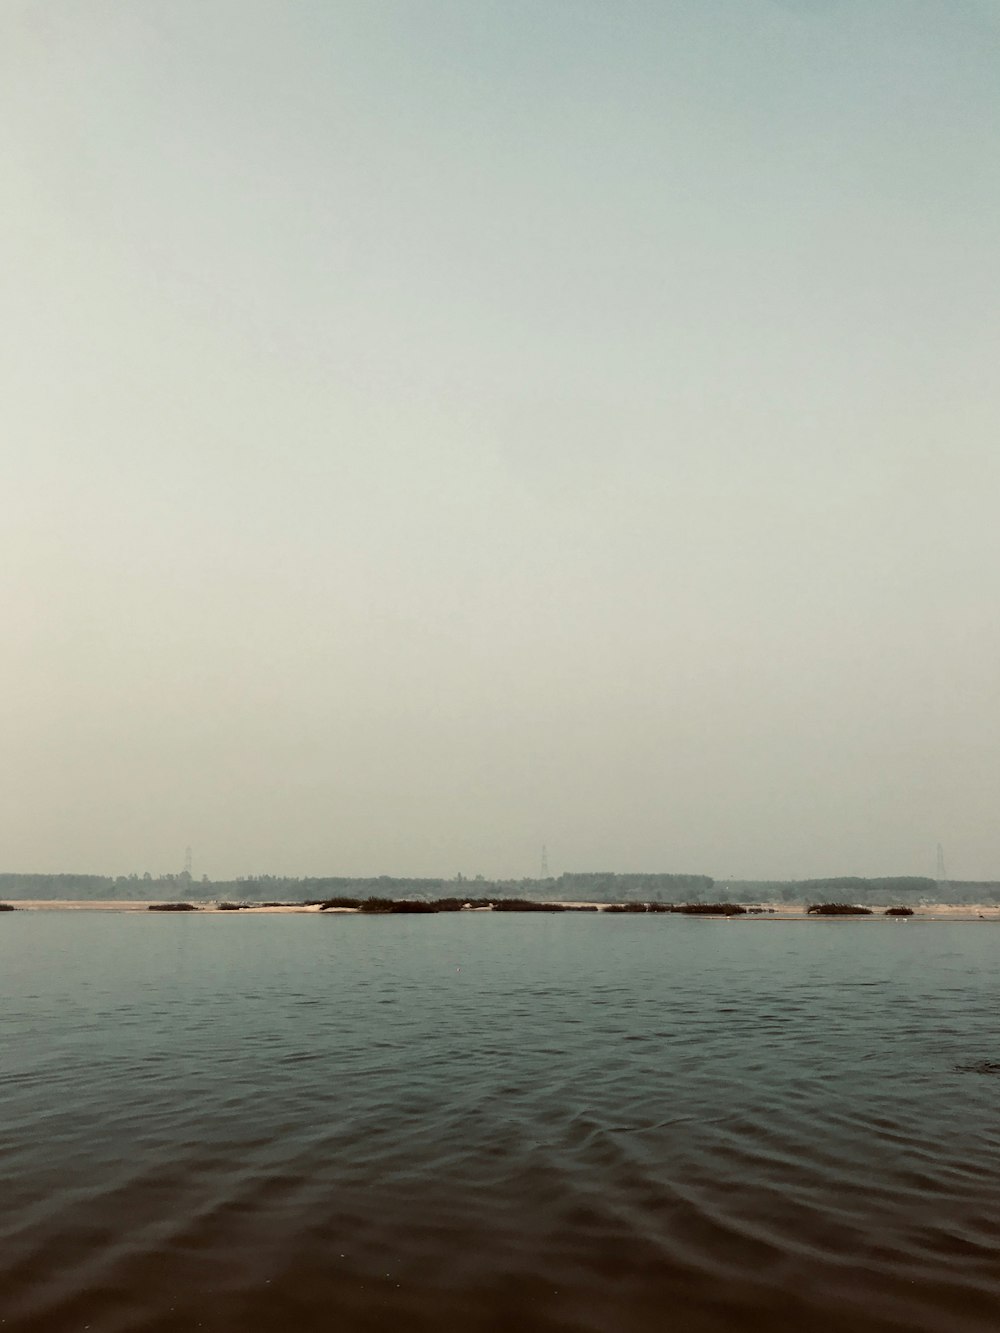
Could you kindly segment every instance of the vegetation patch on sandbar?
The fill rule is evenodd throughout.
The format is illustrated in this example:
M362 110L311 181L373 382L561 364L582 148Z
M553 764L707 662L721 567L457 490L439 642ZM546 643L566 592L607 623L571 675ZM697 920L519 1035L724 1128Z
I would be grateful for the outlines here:
M822 903L811 905L807 908L807 914L830 916L873 916L872 909L863 906L845 903Z
M319 905L321 911L352 909L364 914L386 915L407 914L429 914L477 910L491 910L495 912L560 912L578 910L561 903L535 901L500 897L494 898L474 898L452 897L422 901L411 899L398 900L373 896L363 899L343 896L323 900Z
M720 915L729 916L746 914L746 909L742 904L726 903L689 903L676 906L672 910L677 913L688 915Z

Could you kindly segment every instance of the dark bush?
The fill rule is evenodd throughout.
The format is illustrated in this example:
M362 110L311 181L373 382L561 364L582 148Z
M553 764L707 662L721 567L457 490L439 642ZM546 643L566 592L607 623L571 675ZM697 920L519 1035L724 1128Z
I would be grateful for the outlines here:
M902 917L908 917L914 915L913 909L905 906L894 906L886 909L885 916Z
M835 916L858 915L872 915L872 909L857 905L842 903L824 903L809 906L806 911L810 914Z
M431 914L436 912L437 908L431 903L412 900L395 900L376 897L370 897L360 903L360 912L367 914Z
M12 905L5 902L0 902L0 911L14 911L19 910Z
M326 900L320 903L320 910L323 911L333 908L359 908L362 903L362 899L351 897L335 897Z
M643 903L636 903L617 904L610 904L604 908L605 913L623 913L628 914L645 913L647 910L647 905Z
M231 902L223 902L218 904L218 910L223 911L241 911L244 905Z
M178 903L150 904L147 910L157 912L188 912L201 910L197 906L191 903L182 902Z
M694 915L726 915L724 916L746 914L746 908L740 904L726 903L695 903L675 906L671 910L679 914Z
M431 904L436 910L444 912L459 911L466 909L488 908L492 906L494 900L485 898L446 897L438 899L431 900Z

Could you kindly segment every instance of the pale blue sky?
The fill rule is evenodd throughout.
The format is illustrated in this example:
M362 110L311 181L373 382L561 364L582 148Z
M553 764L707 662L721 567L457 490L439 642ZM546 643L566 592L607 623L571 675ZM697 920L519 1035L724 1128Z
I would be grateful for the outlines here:
M1000 877L1000 484L998 286L1000 275L1000 6L992 0L616 0L113 3L7 0L0 13L3 459L0 868L120 872L177 870L190 843L197 873L535 874L543 840L554 869L691 870L722 876L932 873L939 839L954 877Z

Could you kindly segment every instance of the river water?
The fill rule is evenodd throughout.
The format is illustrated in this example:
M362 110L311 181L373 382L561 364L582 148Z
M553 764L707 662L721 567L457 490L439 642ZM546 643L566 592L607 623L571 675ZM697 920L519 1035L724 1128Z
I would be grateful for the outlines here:
M666 916L463 914L411 917L100 914L75 911L0 915L0 1325L3 1333L130 1333L483 1330L880 1333L996 1333L1000 1314L1000 927L962 922L695 920Z

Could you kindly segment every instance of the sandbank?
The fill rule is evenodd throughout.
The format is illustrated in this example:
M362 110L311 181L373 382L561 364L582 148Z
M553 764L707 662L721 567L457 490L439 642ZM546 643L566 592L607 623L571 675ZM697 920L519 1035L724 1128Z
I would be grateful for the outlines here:
M913 907L913 916L886 917L884 907L873 907L870 915L825 916L809 913L804 905L765 903L747 904L746 912L730 917L707 914L693 914L685 919L749 922L802 921L883 921L894 924L919 921L1000 921L1000 904L924 904ZM9 905L19 910L44 911L147 912L150 907L163 905L172 900L126 900L6 899ZM236 915L320 914L319 904L241 905L239 913L225 908L218 902L194 903L200 913ZM622 904L592 903L575 900L558 900L551 905L571 909L603 909ZM358 908L337 906L326 909L321 915L358 914ZM476 908L471 911L489 911L489 908ZM656 913L665 916L673 913Z

